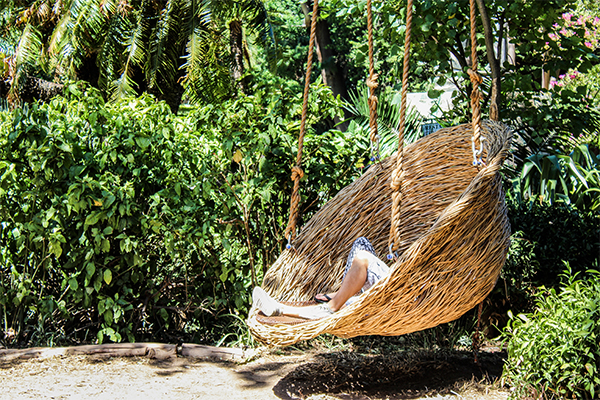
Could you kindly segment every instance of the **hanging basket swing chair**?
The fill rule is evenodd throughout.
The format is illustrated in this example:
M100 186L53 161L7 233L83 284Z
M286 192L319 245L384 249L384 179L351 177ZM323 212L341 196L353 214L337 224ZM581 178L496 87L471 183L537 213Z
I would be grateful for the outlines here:
M315 294L337 291L341 283L347 255L355 239L362 236L367 237L379 255L388 254L390 248L398 255L390 266L390 274L359 296L357 300L324 319L308 320L283 316L266 317L254 306L250 311L247 323L251 333L258 341L273 345L289 345L327 333L346 338L367 335L395 336L430 328L456 319L481 302L494 287L505 260L509 244L510 228L504 198L500 169L509 151L512 133L504 124L492 121L481 123L474 108L474 123L441 129L402 149L403 135L399 137L400 148L396 154L375 164L353 183L342 190L308 221L293 242L293 246L283 252L264 277L262 288L277 300L299 304L308 303Z

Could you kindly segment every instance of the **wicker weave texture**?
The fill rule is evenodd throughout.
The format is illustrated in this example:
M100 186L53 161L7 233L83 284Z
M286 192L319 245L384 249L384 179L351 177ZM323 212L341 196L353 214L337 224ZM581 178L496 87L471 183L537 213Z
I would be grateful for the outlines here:
M493 288L505 260L509 242L510 230L499 171L510 145L511 132L505 125L490 121L484 124L488 164L479 170L471 164L471 125L442 129L407 147L404 156L405 171L402 186L403 195L401 244L390 275L375 285L355 302L326 319L293 325L280 324L270 325L259 323L256 318L257 310L252 308L247 323L256 340L275 345L289 345L327 332L343 337L366 335L400 335L432 327L458 318L485 298ZM263 288L277 299L290 301L306 301L316 294L338 290L347 256L354 239L365 235L372 243L384 261L390 227L391 201L390 178L396 162L394 155L374 166L330 201L306 224L295 241L293 249L284 251L265 276Z

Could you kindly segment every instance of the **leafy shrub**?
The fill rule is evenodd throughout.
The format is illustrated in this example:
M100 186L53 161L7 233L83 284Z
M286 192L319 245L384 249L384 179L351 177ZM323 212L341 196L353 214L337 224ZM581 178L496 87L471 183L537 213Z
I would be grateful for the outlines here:
M249 288L258 281L284 245L281 233L289 205L290 170L295 158L301 95L279 86L256 88L253 94L220 104L191 109L186 115L174 116L167 105L147 95L106 105L96 90L71 87L67 96L0 115L0 304L3 330L14 329L20 343L72 342L98 340L176 340L215 341L226 326L247 312ZM360 143L337 131L317 132L310 128L306 136L302 211L308 213L346 184L354 172L354 160L360 156ZM311 94L311 125L339 111L339 103L320 85Z
M508 356L503 377L513 388L512 398L523 398L533 395L537 399L544 393L561 398L596 398L600 390L600 272L590 271L591 276L587 281L576 280L576 275L569 272L565 286L559 291L541 289L537 295L537 308L535 313L512 316L504 332L504 336L508 341Z
M530 312L535 308L535 294L539 285L554 288L560 287L560 276L564 268L564 261L570 262L576 272L585 272L588 267L598 268L600 245L600 215L594 212L583 212L567 204L557 203L518 202L507 198L508 212L513 232L507 258L502 270L498 283L485 301L482 321L488 337L496 337L507 324L509 311Z
M558 278L563 269L563 261L567 261L574 266L575 272L579 271L586 266L592 266L598 262L598 253L600 249L600 215L594 211L583 212L567 204L557 203L553 205L546 203L508 201L508 211L513 233L511 246L506 263L503 269L503 277L509 280L511 285L516 286L530 285L537 286L544 285L553 287L559 284Z

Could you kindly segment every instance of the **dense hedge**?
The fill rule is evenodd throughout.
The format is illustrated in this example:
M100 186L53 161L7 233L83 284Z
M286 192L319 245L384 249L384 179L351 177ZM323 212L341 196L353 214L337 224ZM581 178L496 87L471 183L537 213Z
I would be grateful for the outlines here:
M600 214L596 211L583 211L564 203L515 202L509 201L508 205L509 217L513 234L510 252L503 270L503 276L511 281L511 285L518 285L527 284L535 286L545 285L555 287L561 283L559 277L564 269L564 261L568 261L572 267L574 272L583 272L588 268L597 267L600 253Z
M231 319L245 316L250 288L282 249L281 231L285 226L289 203L291 165L295 162L300 97L284 87L257 88L253 94L218 105L192 109L183 116L174 116L167 105L147 96L106 104L95 90L71 87L65 97L0 114L0 316L3 330L14 330L11 344L119 340L178 340L213 341L223 332L219 325L231 325ZM308 131L305 146L304 215L342 187L354 172L354 162L364 149L364 140L351 138L337 131L322 132ZM311 95L321 97L309 125L334 116L340 105L322 88L316 88ZM182 337L170 337L174 331Z

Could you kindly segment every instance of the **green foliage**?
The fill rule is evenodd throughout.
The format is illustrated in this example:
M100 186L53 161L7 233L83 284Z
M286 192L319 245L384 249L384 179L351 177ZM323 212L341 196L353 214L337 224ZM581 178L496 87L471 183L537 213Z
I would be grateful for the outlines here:
M214 342L224 325L247 312L250 289L282 249L285 240L280 237L289 204L289 174L296 150L301 97L282 86L255 87L255 95L190 110L185 116L174 116L167 105L146 95L106 105L97 91L71 86L66 97L0 114L0 282L3 329L13 328L21 341L42 342L54 331L53 341L110 340L159 340L175 333L195 341ZM306 138L302 211L307 215L351 179L358 150L345 133L308 130ZM336 115L340 108L327 89L317 85L312 94L311 126L324 117Z
M552 204L557 201L573 205L582 210L600 210L600 160L589 149L588 145L580 144L575 147L570 155L553 155L537 153L527 157L519 177L512 179L513 188L508 194L515 197L517 201L538 200Z
M398 131L400 118L401 98L401 93L392 90L389 88L380 92L378 96L377 111L377 116L380 158L382 159L392 155L398 148ZM369 115L370 111L368 103L369 93L369 89L364 85L359 85L359 91L355 94L350 94L351 102L344 107L353 115L347 130L357 137L370 137ZM415 108L407 111L405 126L405 144L409 144L420 138L422 134L420 128L422 118Z
M600 390L600 272L588 270L590 277L586 280L576 280L577 274L572 274L569 269L563 287L558 291L541 289L537 295L537 305L535 313L512 316L503 334L508 343L508 358L506 362L503 376L505 380L513 389L512 398L524 398L528 396L539 398L545 393L548 397L589 399L596 398Z
M1 3L7 8L0 16L0 48L4 47L14 68L4 73L2 77L11 79L13 96L18 96L27 75L38 76L51 80L59 76L61 80L83 79L103 90L105 97L119 98L138 94L147 91L167 100L174 111L178 107L184 90L191 101L203 101L228 98L234 93L229 68L233 50L229 41L231 20L243 21L249 41L264 46L268 55L272 54L274 44L271 29L263 3L258 0L228 1L180 1L168 0L160 3L137 0L126 3L90 0L41 2L31 1Z
M563 261L568 261L576 272L583 271L586 266L597 265L600 246L600 216L597 212L587 211L581 211L568 205L559 203L552 205L545 203L508 201L508 207L509 217L513 234L511 246L502 274L512 287L521 288L544 285L555 288L558 284L558 277L563 269Z
M526 157L533 154L542 153L553 154L567 152L571 149L573 141L580 137L600 129L600 112L593 105L587 96L588 90L582 87L577 92L565 89L557 93L549 92L540 95L530 92L515 95L513 100L509 101L506 115L517 135L515 154L519 170Z

